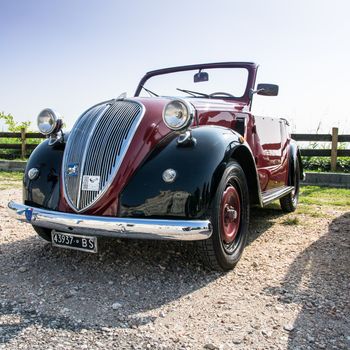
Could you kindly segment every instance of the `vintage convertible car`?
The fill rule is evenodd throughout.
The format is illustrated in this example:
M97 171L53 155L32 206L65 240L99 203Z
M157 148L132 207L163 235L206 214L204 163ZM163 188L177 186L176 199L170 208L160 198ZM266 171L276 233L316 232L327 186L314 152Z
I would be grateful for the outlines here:
M276 96L279 86L270 84L255 84L258 65L246 62L226 62L184 66L151 71L142 78L133 97L128 99L125 94L117 98L92 106L79 117L70 133L62 132L62 120L50 109L43 110L38 117L38 128L48 138L37 147L28 161L24 176L23 204L10 202L8 206L17 218L30 223L39 235L56 246L97 253L97 243L100 236L114 237L195 241L207 265L212 268L227 270L233 268L239 259L247 242L250 206L263 206L279 198L282 209L287 212L294 211L298 203L299 181L302 176L301 158L296 144L290 137L286 119L254 116L251 112L253 95Z

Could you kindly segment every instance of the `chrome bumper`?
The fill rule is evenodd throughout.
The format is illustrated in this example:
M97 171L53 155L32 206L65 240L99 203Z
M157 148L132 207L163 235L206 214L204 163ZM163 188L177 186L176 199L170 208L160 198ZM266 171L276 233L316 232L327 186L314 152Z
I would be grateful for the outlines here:
M54 211L28 206L11 201L8 204L11 214L21 222L27 222L36 226L55 230L63 232L95 236L148 239L163 240L182 240L186 241L201 240L209 238L212 233L211 225L209 220L167 220L149 219L123 218L94 216L75 214Z

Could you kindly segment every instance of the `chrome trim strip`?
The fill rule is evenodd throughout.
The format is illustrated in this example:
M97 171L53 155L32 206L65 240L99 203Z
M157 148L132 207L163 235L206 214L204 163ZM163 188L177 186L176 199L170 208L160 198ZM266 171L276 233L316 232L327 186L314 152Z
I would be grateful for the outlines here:
M152 219L124 218L93 216L60 212L38 208L16 203L12 201L7 204L12 217L13 216L22 222L26 222L36 226L74 234L80 234L90 236L103 236L108 237L131 238L163 240L174 240L191 241L208 239L212 233L212 227L209 220L174 220Z
M290 193L295 188L292 186L284 186L278 188L266 191L262 193L262 198L263 206L264 206Z

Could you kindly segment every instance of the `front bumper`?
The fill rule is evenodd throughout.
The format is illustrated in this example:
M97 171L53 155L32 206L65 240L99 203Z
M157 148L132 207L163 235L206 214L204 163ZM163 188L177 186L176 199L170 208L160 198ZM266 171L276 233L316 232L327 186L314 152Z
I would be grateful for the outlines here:
M11 214L20 221L30 223L36 226L58 231L76 234L82 234L90 236L103 236L108 237L131 238L163 240L178 240L191 241L208 239L212 233L211 225L209 220L174 220L152 219L124 218L94 216L66 213L38 208L16 203L12 201L7 204Z

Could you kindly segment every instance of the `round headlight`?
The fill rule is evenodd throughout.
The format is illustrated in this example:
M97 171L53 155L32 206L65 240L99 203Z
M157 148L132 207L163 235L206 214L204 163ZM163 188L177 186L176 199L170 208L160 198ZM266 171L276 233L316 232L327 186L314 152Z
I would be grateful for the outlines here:
M163 112L163 119L165 124L171 129L176 131L183 130L190 126L192 122L194 113L194 109L190 104L185 101L179 100L173 100L166 105Z
M57 114L52 110L47 108L40 112L37 119L37 124L40 132L45 135L48 135L55 131L56 127L57 127L59 118Z

